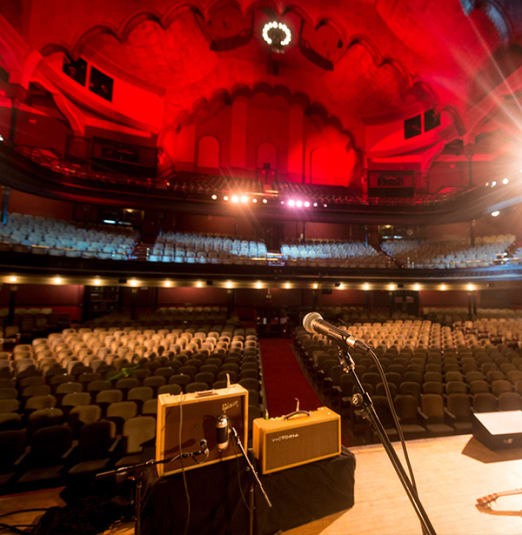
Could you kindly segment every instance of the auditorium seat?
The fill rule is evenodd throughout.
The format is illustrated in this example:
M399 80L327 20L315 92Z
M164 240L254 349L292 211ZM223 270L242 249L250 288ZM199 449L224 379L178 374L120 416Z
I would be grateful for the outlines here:
M433 393L431 394L422 394L421 397L420 414L423 420L423 425L431 436L442 436L449 435L454 433L454 428L445 423L446 417L445 419L446 414L444 410L444 400L442 395Z
M143 445L154 440L156 433L156 419L152 416L144 415L131 418L125 421L122 434L122 448L120 453L120 457L115 464L116 467L136 464L142 461Z
M451 421L451 424L457 433L472 433L472 422L471 399L469 395L461 393L450 393L447 397L446 411Z

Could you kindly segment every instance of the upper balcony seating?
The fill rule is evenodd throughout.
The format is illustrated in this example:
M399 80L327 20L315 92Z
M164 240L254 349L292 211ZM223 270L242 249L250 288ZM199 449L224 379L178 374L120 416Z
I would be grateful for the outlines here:
M389 258L375 250L372 246L359 242L355 241L353 242L313 242L297 244L290 244L286 243L281 246L281 253L286 261L299 265L342 267L363 268L381 268L394 267Z
M4 243L4 248L22 252L29 251L35 254L48 254L52 256L63 256L89 258L124 260L130 256L135 246L138 235L136 231L127 229L123 230L89 229L78 227L71 223L60 220L26 214L10 213L6 223L0 227L0 241Z
M148 257L149 261L162 262L187 263L212 263L216 264L245 263L266 263L267 250L266 245L260 241L235 239L224 237L211 236L193 233L175 232L166 232L158 237Z
M475 245L471 246L469 240L442 240L438 241L412 240L386 240L381 243L381 248L388 254L396 259L405 268L436 269L471 268L492 266L497 259L497 255L505 252L515 242L515 235L508 234L478 237L475 240Z

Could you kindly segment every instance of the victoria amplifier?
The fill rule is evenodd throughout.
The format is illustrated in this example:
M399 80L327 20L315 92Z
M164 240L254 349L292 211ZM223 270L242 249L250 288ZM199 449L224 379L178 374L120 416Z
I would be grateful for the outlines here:
M245 448L247 444L248 422L248 391L237 383L227 388L178 395L162 394L158 396L156 447L156 460L172 459L182 452L186 454L198 450L202 439L207 441L209 453L207 459L200 455L157 465L159 477L184 470L188 470L230 459L242 455L230 431L234 427ZM225 415L228 422L228 441L221 440L218 448L218 432L223 432L218 427L218 420L222 422Z
M340 416L326 407L321 407L304 415L298 413L294 416L269 419L256 418L253 422L253 448L255 457L260 461L262 475L338 455L341 450L341 439Z

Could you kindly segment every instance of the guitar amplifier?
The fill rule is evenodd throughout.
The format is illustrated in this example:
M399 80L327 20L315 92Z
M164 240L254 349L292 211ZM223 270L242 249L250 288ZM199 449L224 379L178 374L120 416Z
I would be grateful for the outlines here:
M340 416L326 407L321 407L304 415L298 414L293 416L268 419L256 418L253 422L253 449L255 457L260 461L260 470L262 474L267 474L334 456L339 455L341 450L341 439Z
M182 471L192 469L241 456L241 452L230 432L227 446L220 451L217 447L217 421L220 416L226 415L229 422L229 429L233 426L246 449L248 434L248 391L239 384L235 384L227 388L178 395L162 394L158 396L156 444L156 460L172 459L181 453L185 454L199 450L202 438L207 441L209 453L207 459L202 455L186 457L180 460L157 464L157 470L160 477Z

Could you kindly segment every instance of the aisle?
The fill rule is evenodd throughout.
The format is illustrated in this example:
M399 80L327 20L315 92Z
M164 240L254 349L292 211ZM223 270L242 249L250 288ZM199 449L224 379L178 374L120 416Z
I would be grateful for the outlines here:
M279 416L294 411L296 404L295 398L299 398L301 410L313 410L323 405L310 385L307 379L303 374L295 356L291 340L283 338L261 338L260 343L264 377L264 383L267 400L267 407L271 417Z

